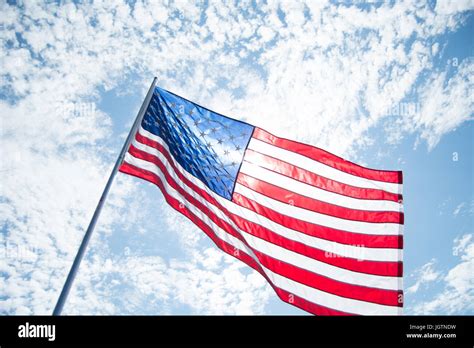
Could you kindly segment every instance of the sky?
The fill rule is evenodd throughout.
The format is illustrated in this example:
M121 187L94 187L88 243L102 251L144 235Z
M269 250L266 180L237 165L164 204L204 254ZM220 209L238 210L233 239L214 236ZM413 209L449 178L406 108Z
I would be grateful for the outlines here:
M50 315L109 174L154 76L158 78L157 85L230 117L246 121L280 136L315 145L362 165L385 170L404 170L404 313L410 315L431 314L474 315L474 217L473 173L474 1L383 2L341 1L194 1L99 1L88 4L7 0L0 3L0 245L0 314ZM152 184L118 173L63 312L65 314L119 315L142 314L306 315L303 311L280 301L261 276L242 263L220 251L196 226L167 206L160 192Z

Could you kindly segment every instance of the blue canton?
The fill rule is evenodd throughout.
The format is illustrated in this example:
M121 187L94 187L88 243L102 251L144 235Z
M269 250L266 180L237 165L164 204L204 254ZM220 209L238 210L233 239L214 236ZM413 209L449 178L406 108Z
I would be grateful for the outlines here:
M210 189L224 198L231 200L236 178L242 162L244 153L254 130L253 126L216 113L156 86L154 93L142 122L142 127L148 131L162 138L169 148L171 154L175 159L185 170L201 180Z

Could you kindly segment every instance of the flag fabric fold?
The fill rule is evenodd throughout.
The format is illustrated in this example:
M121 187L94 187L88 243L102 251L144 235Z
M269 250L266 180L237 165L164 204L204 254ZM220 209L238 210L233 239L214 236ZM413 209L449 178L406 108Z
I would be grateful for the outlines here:
M220 249L242 261L260 273L268 282L282 300L313 314L322 315L401 315L403 303L402 268L403 231L402 172L369 169L345 160L319 148L275 136L260 128L216 113L156 86L141 124L119 170L124 173L144 179L158 186L169 205L187 217L214 241Z

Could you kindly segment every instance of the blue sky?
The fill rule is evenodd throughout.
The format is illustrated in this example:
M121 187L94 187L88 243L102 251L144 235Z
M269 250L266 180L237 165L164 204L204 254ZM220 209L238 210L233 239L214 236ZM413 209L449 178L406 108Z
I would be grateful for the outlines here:
M0 314L50 314L111 168L154 75L158 77L158 85L223 114L255 124L275 134L310 143L369 167L404 170L405 243L404 260L405 314L474 314L473 161L474 1L406 2L263 2L259 1L225 2L115 2L84 4L4 3L0 5L1 75L0 94L1 137L0 188ZM260 275L217 249L194 225L167 206L155 186L121 174L118 175L63 313L74 314L306 314L280 301Z

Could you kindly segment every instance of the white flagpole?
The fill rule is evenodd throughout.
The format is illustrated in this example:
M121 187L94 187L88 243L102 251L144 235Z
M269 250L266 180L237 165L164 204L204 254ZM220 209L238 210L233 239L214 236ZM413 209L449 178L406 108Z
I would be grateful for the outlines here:
M99 201L95 211L85 234L74 261L64 285L53 312L53 315L61 315L62 310L77 272L91 236L111 186L121 164L132 140L143 118L152 97L157 78L155 77L149 89L145 99L139 111L126 140L123 146L105 187Z

